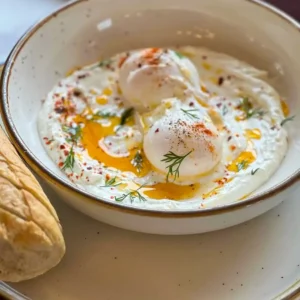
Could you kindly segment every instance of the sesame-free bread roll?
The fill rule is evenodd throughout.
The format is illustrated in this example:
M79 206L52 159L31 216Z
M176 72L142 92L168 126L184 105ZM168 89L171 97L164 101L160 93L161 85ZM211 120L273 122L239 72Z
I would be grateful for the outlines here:
M55 211L39 184L27 167L23 163L1 128L0 129L0 280L14 282L32 278L42 274L59 263L65 252L65 245L59 220Z

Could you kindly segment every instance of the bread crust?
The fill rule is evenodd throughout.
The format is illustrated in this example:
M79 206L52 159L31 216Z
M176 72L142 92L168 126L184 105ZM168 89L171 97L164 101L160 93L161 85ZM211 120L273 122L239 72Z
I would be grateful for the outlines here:
M19 157L16 151L0 127L0 280L14 282L30 279L42 274L58 264L62 258L65 252L65 245L61 226L57 215L50 202L35 178Z

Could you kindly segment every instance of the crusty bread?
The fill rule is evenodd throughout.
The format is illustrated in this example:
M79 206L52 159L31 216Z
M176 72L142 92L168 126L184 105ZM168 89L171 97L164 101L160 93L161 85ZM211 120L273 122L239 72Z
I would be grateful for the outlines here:
M21 160L10 142L0 127L0 280L15 282L32 278L42 274L59 263L65 252L65 245L59 220L54 209L37 181Z

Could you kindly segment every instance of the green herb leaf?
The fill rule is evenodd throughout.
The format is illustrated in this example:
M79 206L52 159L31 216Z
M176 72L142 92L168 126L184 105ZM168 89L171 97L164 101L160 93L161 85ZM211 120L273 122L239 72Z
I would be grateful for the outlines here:
M112 60L110 59L105 60L101 61L98 65L100 67L108 67L112 62Z
M245 160L242 161L237 164L237 166L238 172L244 169L248 164L249 163Z
M180 59L184 58L184 54L183 56L180 52L177 51L174 51L174 52Z
M290 121L293 121L295 117L295 115L293 116L288 117L283 120L282 121L280 124L282 126L284 126L284 124Z
M77 125L75 128L64 125L63 124L62 129L63 131L69 134L69 138L66 139L68 142L73 143L73 144L78 142L82 135L82 133L81 126Z
M104 111L98 111L97 113L93 114L91 121L92 120L98 120L100 118L110 118L116 116L116 114L112 112Z
M228 112L228 107L225 105L223 105L222 110L222 115L225 116Z
M262 116L266 113L260 109L254 109L253 110L252 105L247 97L244 97L241 102L241 104L240 106L243 111L245 114L247 119L251 118L252 117L258 116Z
M137 169L138 173L140 173L143 167L143 158L140 150L138 150L135 155L131 163L132 163L133 166Z
M197 111L198 112L200 111L197 109L188 109L190 110L181 109L181 111L183 111L186 115L192 119L199 119L199 118L196 114L192 113Z
M168 171L166 178L167 183L169 180L169 175L174 176L174 182L179 176L179 169L182 162L193 150L192 150L186 154L181 156L174 153L175 152L170 151L166 154L164 156L165 158L161 160L162 162L171 163L165 167L169 170Z
M117 182L116 180L117 178L115 175L115 177L108 179L105 181L105 185L103 186L100 187L115 187L121 184L121 182Z
M115 197L115 201L120 202L124 201L128 196L129 198L131 203L134 202L135 199L137 199L141 202L144 202L148 200L139 192L139 190L146 185L143 185L138 188L139 189L133 190L132 190L127 193L122 194L120 197Z
M256 168L258 169L252 169L251 171L251 175L255 175L255 173L261 168Z
M134 108L129 108L127 109L123 112L121 116L120 125L124 125L127 121L133 114L134 110Z
M63 171L64 169L64 171L68 169L73 170L74 165L75 161L75 154L73 150L73 146L72 146L69 152L62 168Z

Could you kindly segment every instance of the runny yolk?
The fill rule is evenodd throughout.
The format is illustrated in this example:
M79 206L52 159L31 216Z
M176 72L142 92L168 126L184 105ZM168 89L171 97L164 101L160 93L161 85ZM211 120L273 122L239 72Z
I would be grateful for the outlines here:
M162 199L181 200L185 200L191 198L193 198L196 194L200 186L200 184L195 184L186 186L173 184L174 183L159 183L155 185L142 188L143 193L147 196L153 199Z
M283 100L281 100L281 107L285 118L286 117L289 115L290 111L287 103Z
M242 169L247 169L250 164L254 162L256 158L256 154L252 151L244 151L234 160L227 166L227 169L232 172L238 172Z
M177 185L173 183L159 183L152 186L145 186L141 188L133 182L131 182L126 185L121 185L121 189L122 188L126 187L132 190L138 190L146 196L153 199L159 200L163 199L180 200L184 200L195 197L200 186L200 184L195 184L183 186L184 185Z
M245 131L245 135L247 139L260 139L261 137L261 131L257 128L253 129L246 129Z
M103 105L107 104L108 101L107 96L104 95L96 97L96 102L101 105Z
M74 121L77 123L83 123L82 134L81 140L84 147L87 151L90 157L102 163L108 167L113 167L122 171L127 171L132 172L138 176L145 176L151 169L150 163L147 160L145 156L143 156L143 167L139 173L137 168L132 165L132 161L138 149L131 150L129 157L115 157L111 156L105 152L99 147L98 142L103 138L109 135L113 135L115 126L119 125L120 121L120 117L114 117L110 118L110 122L108 126L105 126L96 122L89 121L85 118L81 116L77 116Z

